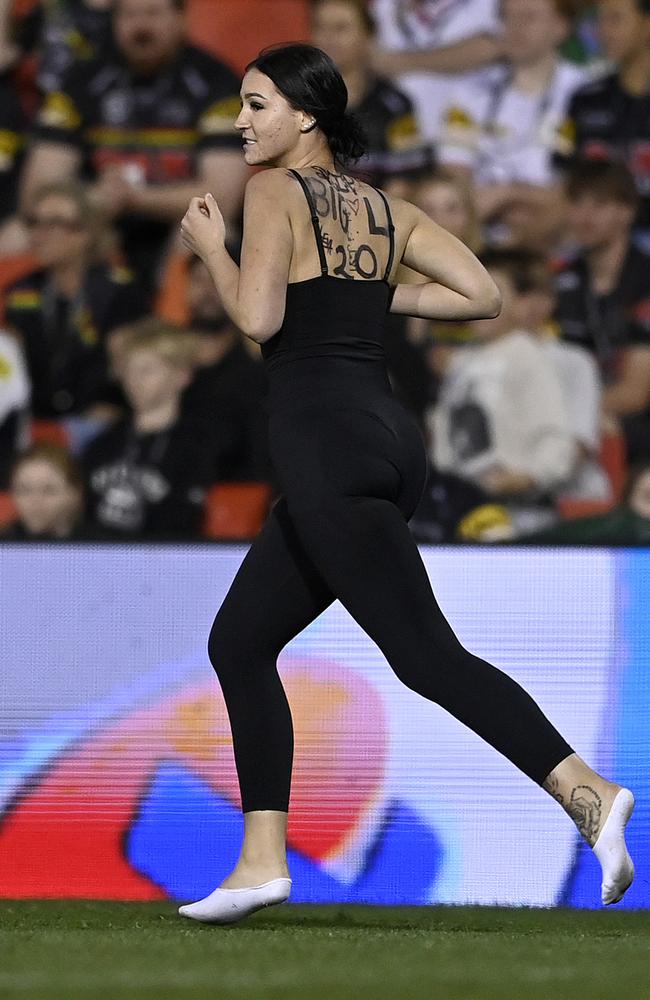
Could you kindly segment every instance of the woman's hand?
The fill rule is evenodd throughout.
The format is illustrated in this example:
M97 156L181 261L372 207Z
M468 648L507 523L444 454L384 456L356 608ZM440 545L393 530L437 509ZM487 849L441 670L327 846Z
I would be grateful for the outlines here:
M208 193L204 198L195 197L191 201L188 209L181 223L181 236L184 247L200 257L205 261L211 252L225 244L225 223L221 212L212 194Z

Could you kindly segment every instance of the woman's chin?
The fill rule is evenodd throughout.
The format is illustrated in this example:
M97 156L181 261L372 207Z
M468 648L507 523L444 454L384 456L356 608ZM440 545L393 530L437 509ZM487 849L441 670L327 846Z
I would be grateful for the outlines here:
M253 166L274 166L275 164L273 158L269 158L262 155L255 145L248 147L244 147L244 159L247 164Z

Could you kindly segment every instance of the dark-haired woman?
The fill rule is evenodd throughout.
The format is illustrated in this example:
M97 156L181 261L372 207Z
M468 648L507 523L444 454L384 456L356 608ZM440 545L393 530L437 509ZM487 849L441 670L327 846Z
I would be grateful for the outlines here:
M246 163L273 168L256 174L247 185L241 267L235 266L224 246L224 222L213 196L193 200L182 224L184 243L205 260L233 322L261 346L269 378L270 447L283 494L246 556L214 621L208 648L230 715L245 825L244 844L235 870L207 898L180 908L181 914L208 922L232 922L261 907L286 900L291 889L285 850L293 744L290 710L275 665L280 650L337 598L379 647L398 677L409 687L441 705L497 749L562 804L603 865L603 903L617 902L633 880L633 866L625 845L624 828L633 808L633 794L593 772L576 754L517 683L461 646L438 606L407 523L421 495L425 477L425 448L415 422L391 394L382 351L382 328L388 311L445 320L461 320L498 315L500 304L497 288L471 252L417 208L347 176L340 165L363 151L357 126L346 114L346 87L330 59L313 46L295 45L265 52L247 68L242 87L242 110L236 124L242 135ZM392 285L399 262L429 277L427 285Z

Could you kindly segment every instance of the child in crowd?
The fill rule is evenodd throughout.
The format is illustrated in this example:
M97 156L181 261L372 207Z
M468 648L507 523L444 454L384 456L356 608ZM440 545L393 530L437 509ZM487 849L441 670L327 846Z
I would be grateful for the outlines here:
M198 428L181 416L180 403L183 391L190 381L195 362L196 337L159 319L151 318L134 324L121 335L119 371L123 389L133 413L118 422L92 442L82 458L86 474L89 512L93 522L114 538L188 538L199 534L205 490L211 481L212 449Z
M437 470L461 476L507 506L516 533L534 530L555 522L554 497L572 475L578 456L561 383L553 364L535 334L525 330L527 285L519 267L518 251L492 251L484 255L483 262L500 289L504 303L497 318L472 322L473 344L452 353L435 408L430 412L428 421L432 444L432 460Z
M11 494L18 518L1 537L5 540L21 540L40 541L89 539L92 535L83 524L83 481L81 471L66 449L59 445L48 443L37 443L18 456L13 466L10 480Z
M560 381L571 431L576 443L577 457L573 473L560 494L576 500L613 501L611 484L599 461L599 456L603 417L602 411L603 389L597 363L589 351L582 347L562 339L559 325L552 319L555 306L555 296L551 266L541 254L523 249L518 251L518 266L520 294L520 313L522 328L534 334L553 366Z

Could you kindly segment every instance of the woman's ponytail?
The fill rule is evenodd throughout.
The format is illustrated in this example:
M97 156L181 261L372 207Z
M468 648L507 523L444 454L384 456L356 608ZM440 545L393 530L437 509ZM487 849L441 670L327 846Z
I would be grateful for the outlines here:
M357 116L349 113L345 113L340 118L323 129L328 141L334 160L343 165L359 160L366 152L367 144L365 131Z

